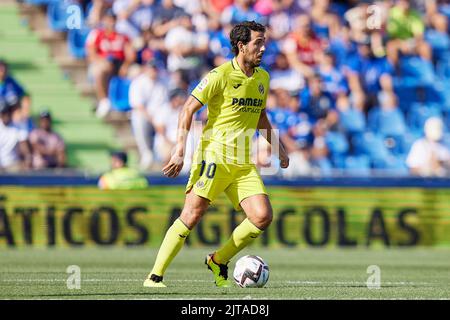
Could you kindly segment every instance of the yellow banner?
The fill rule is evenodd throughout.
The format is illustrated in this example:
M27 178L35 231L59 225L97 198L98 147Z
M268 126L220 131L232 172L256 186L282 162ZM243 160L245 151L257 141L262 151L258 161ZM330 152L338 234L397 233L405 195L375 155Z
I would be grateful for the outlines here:
M392 188L331 188L267 187L274 210L273 223L258 241L257 245L273 247L278 246L415 246L419 245L436 246L450 245L450 189ZM103 245L137 245L158 246L171 222L178 217L184 203L184 186L154 186L142 191L102 191L92 187L0 187L0 248L20 246L80 246ZM207 213L188 238L187 246L218 245L226 240L234 228L244 217L243 212L235 212L226 196L221 196L210 208Z

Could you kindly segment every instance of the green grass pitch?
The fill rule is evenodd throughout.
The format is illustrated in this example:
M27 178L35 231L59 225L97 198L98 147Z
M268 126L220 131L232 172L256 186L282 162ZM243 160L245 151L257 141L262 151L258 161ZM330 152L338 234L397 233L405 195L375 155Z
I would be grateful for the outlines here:
M0 249L0 299L450 299L450 250L425 248L415 249L334 249L280 249L248 248L238 255L257 254L264 258L270 266L270 278L266 287L258 289L243 289L238 287L219 289L214 286L212 276L204 264L204 256L213 250L212 248L184 248L173 262L165 276L165 282L169 288L162 289L144 288L142 284L151 267L157 250L142 247L105 249L92 247L90 248L65 248L43 249L34 248ZM68 265L78 265L81 270L81 288L69 290L67 286L67 280L70 275L66 272ZM369 276L366 269L371 265L377 265L381 271L381 289L368 289L366 283ZM230 276L233 268L236 258L230 264Z

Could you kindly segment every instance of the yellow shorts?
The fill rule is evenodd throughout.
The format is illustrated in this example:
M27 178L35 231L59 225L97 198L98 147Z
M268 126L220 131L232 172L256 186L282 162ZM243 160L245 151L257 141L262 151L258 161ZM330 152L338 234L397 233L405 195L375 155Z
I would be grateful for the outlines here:
M224 191L232 203L235 210L242 210L240 203L245 198L258 194L268 194L261 178L254 164L237 165L224 163L223 161L217 161L215 154L209 152L205 152L203 158L199 161L194 161L191 168L189 180L185 192L187 193L193 188L194 193L199 196L209 200L214 201L220 193Z

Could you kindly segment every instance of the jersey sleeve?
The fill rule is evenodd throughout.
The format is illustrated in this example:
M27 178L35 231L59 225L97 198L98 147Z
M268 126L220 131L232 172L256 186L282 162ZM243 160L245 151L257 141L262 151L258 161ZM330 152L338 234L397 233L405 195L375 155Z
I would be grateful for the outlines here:
M222 82L223 75L218 71L214 69L207 74L194 89L191 94L193 96L203 105L208 103L208 101L223 89Z

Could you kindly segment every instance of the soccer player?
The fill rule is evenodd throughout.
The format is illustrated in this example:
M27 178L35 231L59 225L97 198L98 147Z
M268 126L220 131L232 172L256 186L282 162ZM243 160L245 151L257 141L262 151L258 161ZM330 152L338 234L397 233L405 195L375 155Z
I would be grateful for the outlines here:
M272 208L265 188L256 167L250 160L250 141L257 128L270 144L272 140L271 126L265 111L266 100L269 89L269 74L259 66L265 49L265 27L259 23L246 21L233 27L230 33L230 39L235 57L227 62L209 72L193 91L185 103L179 117L176 151L162 171L167 177L176 177L182 168L186 145L187 134L191 126L193 114L205 104L208 104L208 121L203 131L202 137L193 159L190 176L186 189L186 194L184 207L179 217L168 230L159 250L153 269L144 283L144 287L166 287L162 281L166 269L182 247L186 238L205 212L210 204L221 192L225 192L236 210L243 209L247 217L233 232L229 240L218 250L206 256L205 264L213 273L216 287L230 287L227 265L231 258L248 245L268 227L272 220ZM279 157L281 169L289 166L289 157L280 143Z

